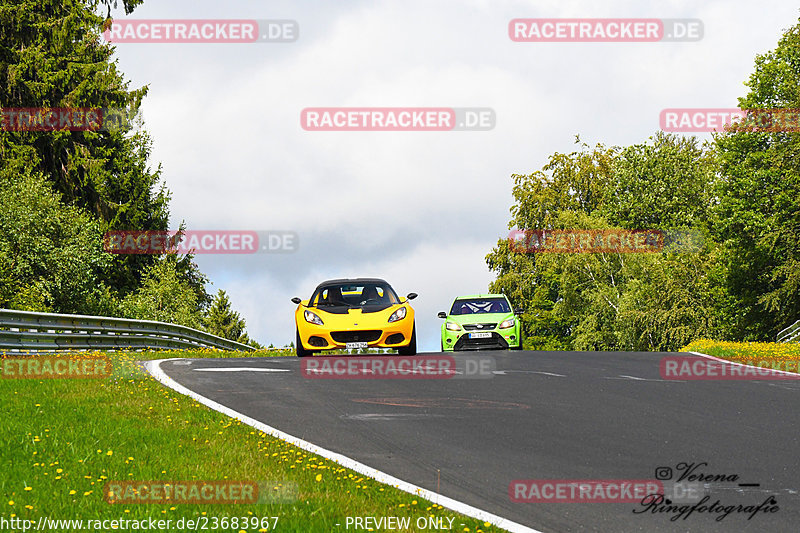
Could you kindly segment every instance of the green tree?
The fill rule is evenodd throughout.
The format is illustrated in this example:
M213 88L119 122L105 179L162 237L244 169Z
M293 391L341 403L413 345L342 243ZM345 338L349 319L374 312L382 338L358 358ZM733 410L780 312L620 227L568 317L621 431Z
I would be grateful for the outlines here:
M648 257L645 267L637 272L621 299L615 326L620 346L626 349L669 350L678 349L699 336L710 336L716 333L718 300L711 294L719 294L708 275L718 257L717 246L709 237L710 216L714 203L715 155L711 146L698 146L696 138L658 133L650 141L623 148L614 163L614 170L603 210L604 214L613 225L631 229L662 229L673 235L684 232L697 237L698 249L693 253L669 254Z
M523 319L527 347L545 349L624 350L677 349L693 338L710 335L715 324L714 302L708 273L715 244L707 238L704 246L691 255L672 252L641 254L611 253L515 253L505 239L486 257L490 268L499 274L489 290L506 293L515 305L527 309ZM707 224L709 184L713 178L713 158L693 141L657 134L650 142L625 148L586 147L569 155L555 154L542 171L526 176L515 175L514 200L510 226L525 229L694 229L703 233Z
M5 108L24 107L110 108L127 109L133 116L137 113L148 88L128 90L128 85L112 60L113 48L101 39L100 34L105 18L95 13L98 1L7 0L0 3L0 24L3 46L0 62L0 101ZM133 130L133 125L128 123L109 131L65 131L49 132L9 131L6 142L34 147L37 155L36 168L49 178L67 202L81 206L111 225L143 229L161 229L167 218L167 197L163 189L157 190L161 173L148 170L149 138L145 133Z
M231 340L247 344L251 342L246 332L246 323L239 313L233 310L229 298L224 290L220 289L213 299L203 320L205 328L209 333Z
M615 327L621 299L631 275L639 271L643 257L637 254L583 253L540 253L540 267L558 276L560 291L553 309L553 315L570 324L568 339L570 348L582 350L607 350L619 348ZM558 226L562 228L589 229L604 229L609 227L608 222L599 216L592 216L582 212L563 211L558 218Z
M125 317L137 319L153 320L182 325L198 329L202 329L202 318L199 308L195 291L191 284L179 274L178 258L171 254L160 257L144 274L141 287L123 298L121 305L121 309Z
M111 7L117 7L117 0L0 0L0 106L5 109L50 107L73 108L106 108L124 110L131 119L136 116L148 87L130 89L113 58L114 49L99 36L111 21ZM150 137L134 119L117 127L96 131L0 131L0 169L18 168L20 164L45 178L64 203L91 215L101 233L110 230L168 230L170 195L162 181L160 165L152 169L149 162L151 147ZM160 259L152 255L118 254L93 264L111 297L122 299L140 287L145 276ZM206 280L189 255L172 264L180 276L192 286L198 313L211 301L204 288ZM40 291L33 286L14 289L26 293L41 307ZM142 0L122 0L125 13L132 12ZM87 306L75 304L71 307L57 306L66 312L78 312ZM41 232L50 226L42 225Z
M100 225L88 214L79 208L65 205L40 174L11 165L0 169L0 307L24 310L102 314L114 311L114 302L109 290L102 280L102 274L110 262L110 257L102 250Z
M779 330L800 318L800 172L800 134L784 132L772 133L746 131L739 127L716 136L720 177L716 193L719 197L719 204L715 210L714 232L723 246L721 258L725 268L721 275L724 291L722 315L726 323L725 331L729 338L748 340L772 340ZM800 106L800 22L783 33L775 50L755 57L755 69L746 84L749 88L748 94L738 100L742 109L763 109L784 108L797 110Z
M100 108L126 109L132 116L136 114L147 91L146 87L130 90L112 58L113 48L101 39L100 34L106 18L97 13L100 3L96 1L24 0L1 0L0 5L0 104L5 108L29 107ZM167 229L169 194L160 179L160 169L151 172L147 161L150 153L150 139L146 132L133 129L132 123L110 131L59 131L55 132L5 131L0 146L0 166L7 164L5 156L15 146L32 147L35 156L29 163L47 178L66 203L83 208L100 220L102 229ZM137 287L144 269L156 260L148 255L116 255L105 275L114 289L123 294ZM123 2L126 12L131 12L140 0ZM112 2L103 2L109 8Z
M581 150L567 154L555 153L541 170L527 175L515 174L513 192L515 203L512 207L509 228L530 229L552 229L568 227L562 217L564 213L582 213L587 216L600 210L610 181L615 150L598 145L593 149L582 143ZM576 323L575 318L558 312L556 306L563 298L564 280L558 270L552 268L542 254L519 254L512 250L507 239L501 239L486 258L489 269L497 273L497 279L490 284L490 291L506 293L514 306L526 309L522 321L526 339L524 347L540 349L565 349L569 347Z
M698 146L696 138L658 132L648 143L637 144L622 149L615 159L609 185L605 190L604 214L612 224L631 229L699 228L706 226L713 201L711 188L714 178L714 165L713 152L707 147Z
M713 252L704 250L698 253L678 254L663 254L644 257L636 276L632 277L620 299L615 328L620 348L630 350L676 351L696 338L716 336L716 314L713 282L708 273L714 261Z

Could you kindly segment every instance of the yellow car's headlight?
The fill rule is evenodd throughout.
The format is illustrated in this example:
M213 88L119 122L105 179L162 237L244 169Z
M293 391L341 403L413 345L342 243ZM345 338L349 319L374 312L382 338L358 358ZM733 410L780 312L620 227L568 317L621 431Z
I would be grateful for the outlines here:
M514 318L510 318L505 320L499 325L499 329L506 329L514 326L515 322Z
M457 324L453 322L446 322L445 326L447 330L454 331L460 331L461 327Z
M318 325L323 325L323 322L321 318L313 312L307 310L305 311L304 312L304 317L307 322Z
M405 307L401 307L398 309L389 317L388 322L393 322L401 320L406 317L406 312L407 312Z

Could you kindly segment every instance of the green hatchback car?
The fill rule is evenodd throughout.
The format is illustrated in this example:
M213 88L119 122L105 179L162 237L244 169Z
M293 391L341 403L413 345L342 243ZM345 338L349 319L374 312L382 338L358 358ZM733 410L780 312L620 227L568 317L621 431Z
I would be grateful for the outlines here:
M454 301L449 313L439 312L437 317L445 319L441 327L441 351L450 351L490 349L509 349L520 350L522 346L521 324L517 315L522 313L521 309L514 310L506 296L502 294L481 294L457 297Z

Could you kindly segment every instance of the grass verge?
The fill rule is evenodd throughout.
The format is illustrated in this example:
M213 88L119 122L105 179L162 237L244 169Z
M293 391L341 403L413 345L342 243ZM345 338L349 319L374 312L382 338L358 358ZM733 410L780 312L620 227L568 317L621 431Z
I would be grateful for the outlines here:
M387 485L382 484L256 430L162 386L142 370L135 360L175 357L175 352L119 352L107 354L114 364L113 376L103 379L0 379L0 397L3 403L0 432L4 439L0 451L0 519L23 519L38 524L39 518L98 520L172 520L169 531L184 531L175 525L180 518L210 520L229 519L225 528L219 521L215 531L345 531L345 517L410 517L412 527L393 531L416 531L415 521L421 517L441 518L444 525L452 524L452 531L489 532L504 530L455 513ZM296 499L288 503L246 504L108 504L104 499L104 486L110 481L157 481L202 480L269 481L272 486L297 486ZM184 357L235 357L235 352L203 351L180 354ZM238 357L260 356L266 352L238 353ZM78 528L63 526L49 529L66 531ZM82 356L104 355L96 351Z
M772 343L719 341L706 339L699 339L682 348L681 352L697 352L727 360L755 366L765 366L791 372L799 372L798 364L800 360L800 343Z

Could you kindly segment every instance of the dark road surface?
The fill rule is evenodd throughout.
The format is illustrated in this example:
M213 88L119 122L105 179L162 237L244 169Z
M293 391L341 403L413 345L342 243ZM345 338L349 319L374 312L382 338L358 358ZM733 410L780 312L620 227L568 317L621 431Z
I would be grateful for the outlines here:
M275 428L434 492L439 471L441 494L544 532L585 531L744 531L775 532L800 530L800 381L662 381L658 361L668 354L621 352L481 352L495 359L496 369L491 379L307 379L300 372L300 360L293 357L236 359L199 359L163 362L160 367L175 381L199 394ZM748 513L733 512L719 522L720 513L695 512L686 519L669 520L675 513L651 513L640 503L515 503L509 498L509 483L519 479L654 479L656 468L669 467L677 474L680 463L704 463L694 473L724 474L733 481L700 488L709 495L708 506L718 499L721 505L758 505L774 494L779 510L770 514L761 512L747 520ZM216 371L230 368L272 369L277 371Z

